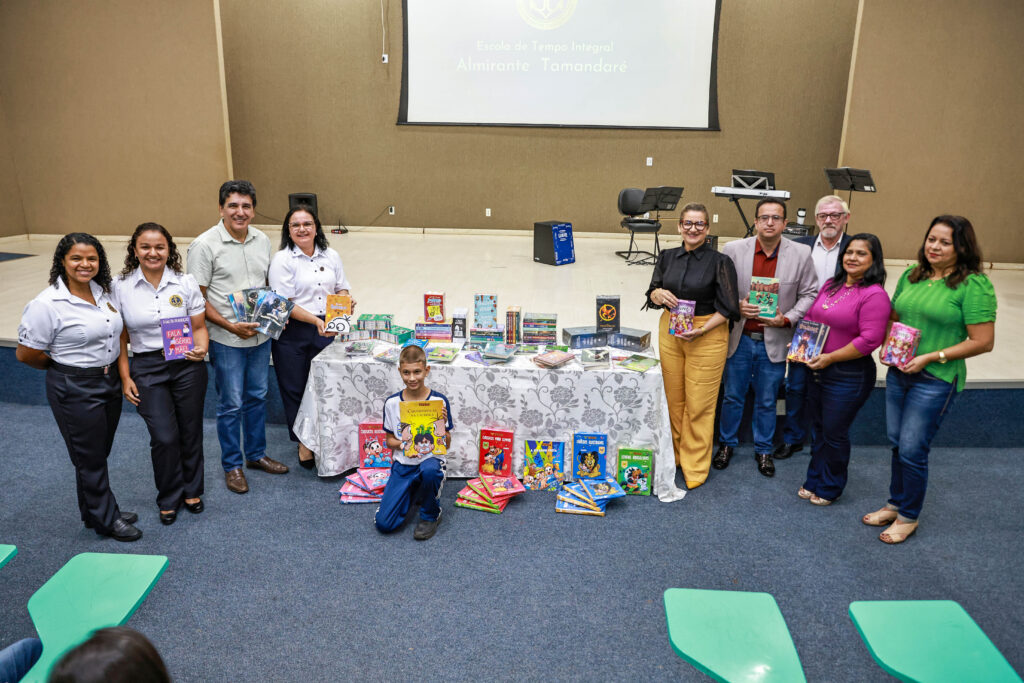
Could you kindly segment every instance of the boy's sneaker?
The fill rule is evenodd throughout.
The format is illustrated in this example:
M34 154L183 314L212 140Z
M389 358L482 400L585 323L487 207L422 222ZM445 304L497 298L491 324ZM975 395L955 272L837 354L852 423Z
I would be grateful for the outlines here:
M425 540L429 539L435 534L441 518L440 512L438 518L432 521L422 520L419 521L414 531L414 540Z

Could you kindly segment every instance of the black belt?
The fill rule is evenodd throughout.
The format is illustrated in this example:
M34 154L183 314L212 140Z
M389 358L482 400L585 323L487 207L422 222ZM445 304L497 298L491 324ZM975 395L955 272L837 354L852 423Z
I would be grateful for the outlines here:
M64 374L75 376L102 376L110 374L110 370L114 367L113 363L105 366L99 367L86 368L66 365L55 362L51 362L49 367Z
M163 350L155 350L157 351L139 352L133 352L133 357L138 358L143 358L153 356L158 356L163 357Z
M750 338L755 341L764 341L764 332L751 332L744 329L742 333Z

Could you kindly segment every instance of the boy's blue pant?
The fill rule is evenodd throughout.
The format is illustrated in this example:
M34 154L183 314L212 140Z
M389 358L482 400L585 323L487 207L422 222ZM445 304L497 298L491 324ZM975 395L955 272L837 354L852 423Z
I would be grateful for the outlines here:
M423 501L420 510L420 517L426 521L434 521L439 517L441 510L439 503L440 494L446 475L445 463L434 457L429 457L418 465L407 465L397 462L392 463L391 474L383 493L381 503L375 514L375 524L378 530L384 533L395 531L403 522L409 509L414 488L418 482Z

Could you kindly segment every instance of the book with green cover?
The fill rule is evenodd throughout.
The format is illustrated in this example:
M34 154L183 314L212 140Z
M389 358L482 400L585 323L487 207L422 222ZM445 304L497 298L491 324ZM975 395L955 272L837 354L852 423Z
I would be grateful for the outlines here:
M638 354L634 354L618 363L618 366L629 370L643 373L658 365L660 361L655 358Z
M619 447L618 452L618 481L627 495L650 495L651 489L653 458L653 453L651 449L624 447Z
M780 288L779 278L752 276L748 298L749 303L759 306L759 318L775 318L777 311L777 307Z

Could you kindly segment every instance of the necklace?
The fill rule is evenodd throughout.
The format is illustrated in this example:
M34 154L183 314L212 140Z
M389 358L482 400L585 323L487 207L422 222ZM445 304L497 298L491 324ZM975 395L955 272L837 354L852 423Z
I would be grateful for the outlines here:
M833 299L833 295L831 294L827 295L821 305L822 309L826 310L837 305L851 294L854 288L852 285L844 285L844 290L838 297Z

